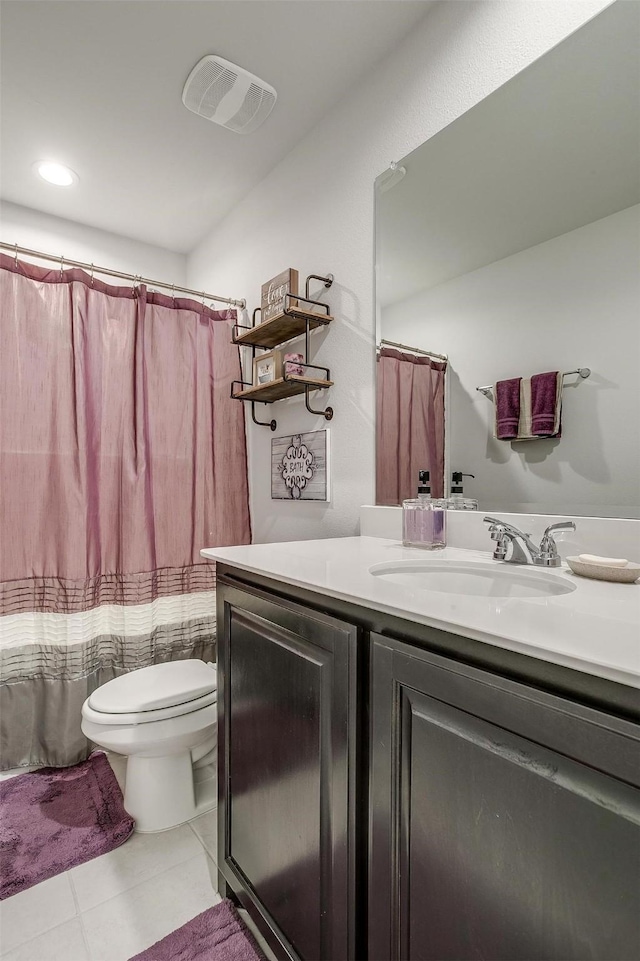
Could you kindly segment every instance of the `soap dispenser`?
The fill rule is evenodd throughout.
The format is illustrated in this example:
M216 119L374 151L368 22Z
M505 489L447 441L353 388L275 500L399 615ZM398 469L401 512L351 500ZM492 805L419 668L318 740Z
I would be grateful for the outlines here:
M429 470L420 470L418 478L418 498L405 500L403 504L403 546L431 550L444 548L446 544L446 501L431 498L430 475Z
M470 477L474 478L474 474L465 474L455 470L452 474L452 483L450 495L447 501L447 508L453 510L478 510L478 501L473 498L465 498L463 495L463 486L462 477Z

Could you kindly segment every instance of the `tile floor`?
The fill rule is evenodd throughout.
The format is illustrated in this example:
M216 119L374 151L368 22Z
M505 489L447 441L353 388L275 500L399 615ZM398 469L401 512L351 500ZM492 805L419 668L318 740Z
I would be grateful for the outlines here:
M0 903L0 958L4 961L126 961L220 900L217 890L217 830L215 809L185 825L157 834L134 834L119 848L41 883ZM122 783L123 771L119 758L110 759L118 780ZM271 956L260 938L261 948Z

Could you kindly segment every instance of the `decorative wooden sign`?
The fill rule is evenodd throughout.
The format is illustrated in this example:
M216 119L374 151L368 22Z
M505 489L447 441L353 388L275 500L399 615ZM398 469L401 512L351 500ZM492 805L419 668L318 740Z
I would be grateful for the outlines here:
M329 501L329 457L328 430L321 430L294 435L290 435L272 439L271 476L271 499Z
M261 324L283 313L285 305L285 298L287 294L298 295L298 271L290 267L266 283L261 286Z

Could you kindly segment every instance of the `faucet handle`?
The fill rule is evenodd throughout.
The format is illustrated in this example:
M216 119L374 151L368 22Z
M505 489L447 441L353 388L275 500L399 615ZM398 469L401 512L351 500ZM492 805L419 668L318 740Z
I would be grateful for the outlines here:
M571 521L566 521L553 524L546 528L544 533L544 537L547 537L552 531L559 530L571 530L575 531L576 527L575 523Z
M567 530L576 531L576 523L569 521L553 524L546 528L541 543L540 549L542 553L552 551L556 552L556 546L554 537L552 536L552 532L557 531L559 532Z
M490 525L488 529L491 534L493 540L499 539L495 536L495 533L523 536L526 538L530 537L530 533L520 531L507 522L487 516L482 521Z
M575 523L570 521L553 524L547 527L542 538L540 548L540 563L544 566L560 566L560 558L557 550L557 546L554 538L551 533L555 531L561 532L567 530L575 531L576 527Z
M486 515L483 519L483 523L491 525L489 529L494 530L498 528L504 529L504 522L498 519Z
M498 519L489 516L485 516L482 521L490 526L488 529L491 535L491 539L497 542L493 555L493 560L504 560L507 552L508 540L504 523Z

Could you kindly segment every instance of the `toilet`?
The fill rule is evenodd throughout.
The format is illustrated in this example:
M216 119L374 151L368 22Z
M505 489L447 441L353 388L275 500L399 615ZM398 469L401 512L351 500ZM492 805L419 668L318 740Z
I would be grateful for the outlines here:
M124 806L136 823L136 832L151 833L166 830L185 822L213 808L216 803L217 687L216 668L196 658L157 664L136 670L107 682L91 694L83 704L81 728L85 736L104 749L127 757Z

